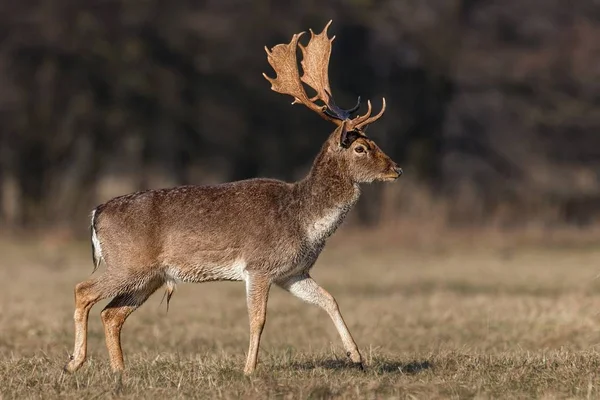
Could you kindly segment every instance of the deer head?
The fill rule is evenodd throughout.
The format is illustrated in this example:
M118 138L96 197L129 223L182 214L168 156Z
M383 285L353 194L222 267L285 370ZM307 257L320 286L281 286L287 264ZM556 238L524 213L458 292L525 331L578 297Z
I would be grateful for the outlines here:
M336 36L329 38L326 32L332 21L329 21L321 33L317 35L310 29L311 37L306 47L298 42L304 32L294 34L289 44L278 44L270 50L266 47L268 61L276 73L276 78L271 78L263 73L264 77L271 83L271 89L277 92L290 95L294 98L293 104L303 104L326 120L334 123L337 127L327 141L328 150L343 163L353 181L359 183L364 182L396 180L403 172L365 133L366 127L379 119L387 108L384 97L381 111L372 117L372 103L367 101L367 112L363 115L352 116L360 108L360 96L354 108L346 110L339 107L335 104L329 84L328 69L332 43ZM303 73L300 75L296 54L299 45L303 56L301 63ZM308 97L303 84L307 85L317 93L314 97Z

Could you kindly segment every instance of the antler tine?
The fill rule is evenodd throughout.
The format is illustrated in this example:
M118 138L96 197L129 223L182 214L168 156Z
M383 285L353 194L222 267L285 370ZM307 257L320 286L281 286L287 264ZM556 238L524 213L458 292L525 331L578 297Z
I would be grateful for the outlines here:
M370 117L372 110L372 105L370 101L369 99L367 102L367 113L361 116L358 116L352 120L352 126L357 127L364 121Z
M385 98L382 98L382 108L379 113L374 116L370 116L372 111L371 103L369 99L368 104L368 109L366 114L362 116L359 116L352 120L352 124L354 129L361 129L365 127L379 119L384 113L386 109L386 102Z

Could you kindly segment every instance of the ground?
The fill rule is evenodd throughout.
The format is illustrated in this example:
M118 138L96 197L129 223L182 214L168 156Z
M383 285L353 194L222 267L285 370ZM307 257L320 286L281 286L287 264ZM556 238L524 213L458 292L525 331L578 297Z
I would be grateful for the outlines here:
M600 246L563 244L541 240L538 244L484 245L476 238L434 247L422 239L417 245L399 245L390 233L385 240L375 240L372 234L341 234L328 246L314 269L313 277L336 297L344 316L367 362L364 372L349 366L334 327L323 311L303 303L277 288L272 289L257 373L247 379L242 372L249 337L243 283L216 283L179 286L167 311L159 292L128 320L122 333L127 372L120 387L110 372L99 313L105 301L91 311L88 362L74 376L61 373L72 347L73 285L92 274L92 261L87 243L19 242L7 239L0 244L0 398L274 398L600 398Z

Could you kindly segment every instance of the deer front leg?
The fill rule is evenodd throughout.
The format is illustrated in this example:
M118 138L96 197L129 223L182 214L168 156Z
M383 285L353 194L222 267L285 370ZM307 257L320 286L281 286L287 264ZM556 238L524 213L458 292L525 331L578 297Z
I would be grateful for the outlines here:
M321 287L308 275L302 275L289 278L283 281L276 283L281 287L293 295L306 302L317 305L326 311L332 320L340 336L344 346L351 361L363 368L363 360L358 348L347 327L339 310L338 304L335 299L331 294Z
M270 282L263 277L250 275L246 282L247 302L250 327L250 340L246 363L243 374L248 375L254 372L256 368L261 335L263 330L266 319L266 312L268 297L270 286Z

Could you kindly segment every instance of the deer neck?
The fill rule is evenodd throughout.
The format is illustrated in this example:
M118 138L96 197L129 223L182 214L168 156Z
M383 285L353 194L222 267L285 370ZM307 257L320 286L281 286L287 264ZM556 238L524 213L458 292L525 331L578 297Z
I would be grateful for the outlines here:
M343 221L348 212L360 197L360 186L351 180L342 161L325 145L315 160L312 169L306 178L298 183L302 206L301 216L308 240L315 243L321 242L331 235Z

